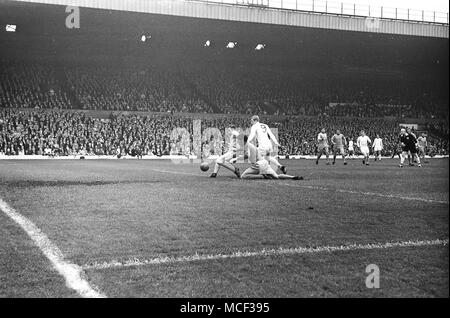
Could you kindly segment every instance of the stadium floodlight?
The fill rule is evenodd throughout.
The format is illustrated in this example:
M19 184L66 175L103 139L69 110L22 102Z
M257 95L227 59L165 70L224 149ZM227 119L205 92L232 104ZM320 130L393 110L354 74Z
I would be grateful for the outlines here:
M236 42L229 42L226 47L226 48L231 49L232 49L236 47L238 43Z
M10 24L6 24L6 32L16 32L16 25Z
M144 42L145 42L150 39L151 39L151 35L142 35L141 37L141 41Z
M211 45L211 41L209 40L207 40L204 45L204 47L209 47Z
M263 50L265 48L266 44L258 44L255 48L255 50Z

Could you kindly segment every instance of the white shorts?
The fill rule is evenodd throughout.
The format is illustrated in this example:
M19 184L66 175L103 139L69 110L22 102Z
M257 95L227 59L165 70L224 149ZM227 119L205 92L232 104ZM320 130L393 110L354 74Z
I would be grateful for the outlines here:
M327 154L329 153L329 149L328 145L319 145L318 147L318 151L319 153L323 153Z
M267 156L271 156L271 154L273 151L273 147L271 146L267 146L265 147L258 147L258 151L260 156L263 157Z
M271 167L267 161L263 159L263 160L258 161L257 163L251 164L251 166L245 170L241 177L241 178L245 179L246 178L250 175L267 175L271 176L276 177L278 176L274 170Z
M277 174L273 168L269 165L268 169L267 169L265 174L275 176L277 176Z
M242 173L241 178L244 179L249 175L259 175L260 173L259 169L253 164Z
M375 146L374 151L382 151L382 148L376 147Z
M267 160L263 159L258 161L257 160L256 166L258 167L259 171L260 174L265 175L272 175L276 176L276 173L272 168Z
M369 148L368 147L364 147L360 149L362 154L365 156L368 156L370 152Z

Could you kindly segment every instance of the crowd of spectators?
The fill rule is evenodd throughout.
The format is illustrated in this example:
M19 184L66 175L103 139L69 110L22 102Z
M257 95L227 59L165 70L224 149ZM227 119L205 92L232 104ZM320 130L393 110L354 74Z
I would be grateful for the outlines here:
M171 120L167 120L167 116L159 116L151 117L147 116L115 114L106 119L89 117L83 112L74 112L54 110L50 111L23 111L10 109L0 110L0 154L11 155L44 155L48 153L63 155L115 155L119 154L126 155L132 154L134 149L139 149L146 154L162 155L170 153L170 133L173 127L187 125L187 120L171 118Z
M135 67L125 68L114 68L103 66L64 68L70 85L84 109L143 111L157 111L161 112L172 111L201 113L206 112L212 112L212 108L207 103L197 96L180 75L169 70L163 70L151 68L139 68Z
M43 155L48 154L65 156L72 155L135 155L139 153L146 155L193 154L194 150L192 139L194 117L180 114L175 115L154 113L146 115L130 112L126 113L118 112L113 113L107 118L94 118L82 111L46 110L22 110L21 109L0 109L0 155ZM329 138L338 128L350 140L356 141L360 131L364 129L367 135L373 139L378 133L384 141L384 155L390 155L398 145L399 122L395 120L374 120L367 118L351 118L320 116L317 117L278 117L262 118L272 127L278 129L278 136L281 147L278 154L285 155L316 155L317 134L322 128L326 128ZM440 121L427 125L433 133L428 136L429 145L428 152L435 155L445 155L449 153L448 136L448 121ZM208 117L200 119L202 130L213 127L218 128L222 136L226 136L225 129L232 126L244 129L249 128L249 119L244 116L226 116L222 117ZM189 138L184 140L172 132L177 128L185 128L190 134ZM226 142L208 137L202 143L204 149L207 144L218 143L224 149ZM180 147L181 142L185 143Z
M49 108L68 109L73 108L72 102L65 91L59 86L56 79L54 67L48 65L15 63L10 62L0 61L0 107L25 108Z
M225 128L232 126L248 128L249 123L244 114L260 114L269 125L278 129L281 146L279 153L285 155L313 155L316 151L316 137L319 130L325 128L330 137L337 129L354 142L363 128L372 139L377 133L384 139L384 156L396 149L399 125L404 117L431 119L423 129L429 133L429 153L448 154L448 95L436 93L413 82L355 76L348 78L339 73L315 74L305 66L301 71L270 65L251 67L237 64L225 67L219 64L158 66L64 65L2 61L0 63L0 154L7 155L75 154L98 155L126 155L140 153L159 156L176 153L183 147L183 154L193 153L192 139L174 139L172 132L176 127L184 127L192 134L193 118L186 113L224 113L228 116L207 115L202 117L202 129L216 127L225 135ZM202 143L204 149L210 149L225 146L222 140L207 137ZM100 119L89 116L83 110L109 111L111 115ZM137 111L156 112L144 116Z
M364 74L349 74L333 71L314 72L314 67L304 67L300 70L276 65L260 65L253 67L241 65L224 65L216 64L196 65L187 63L182 65L130 65L126 66L106 65L72 65L66 66L32 63L15 63L0 61L0 107L25 108L82 109L90 110L175 112L192 113L261 114L317 116L321 115L347 117L370 117L425 118L436 119L448 117L448 94L433 90L433 85L407 79L375 76L371 77Z

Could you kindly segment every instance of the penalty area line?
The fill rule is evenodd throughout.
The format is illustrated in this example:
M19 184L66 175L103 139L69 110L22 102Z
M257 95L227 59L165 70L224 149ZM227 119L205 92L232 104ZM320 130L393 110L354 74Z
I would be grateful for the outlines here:
M82 268L78 265L66 261L63 254L57 246L51 242L47 235L40 230L33 222L16 211L0 198L0 209L3 213L17 224L26 233L39 249L51 263L53 267L60 275L64 277L67 287L76 291L81 297L88 298L106 298L106 296L90 285L88 281L83 277L85 276Z
M229 254L196 254L188 256L172 257L162 257L150 259L143 259L135 258L124 261L115 260L108 262L95 262L86 264L81 266L84 270L92 269L97 270L103 269L119 268L139 266L154 265L182 263L186 263L198 261L204 261L243 258L291 255L311 254L328 252L328 253L348 251L367 250L376 250L394 248L412 247L433 246L448 246L449 239L437 239L435 240L422 240L395 242L360 244L355 244L336 246L302 247L288 248L281 247L274 249L264 249L257 251L239 251Z

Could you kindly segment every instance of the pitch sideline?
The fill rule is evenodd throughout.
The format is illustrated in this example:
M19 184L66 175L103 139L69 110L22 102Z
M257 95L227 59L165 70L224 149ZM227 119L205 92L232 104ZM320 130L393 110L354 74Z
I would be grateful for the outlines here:
M88 298L106 298L106 296L91 286L86 279L83 278L84 274L82 268L75 264L67 262L59 248L51 242L49 238L32 222L27 218L23 216L8 205L5 201L0 198L0 210L8 217L21 227L26 233L50 262L56 271L65 279L67 287L76 291L81 297Z

